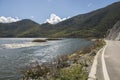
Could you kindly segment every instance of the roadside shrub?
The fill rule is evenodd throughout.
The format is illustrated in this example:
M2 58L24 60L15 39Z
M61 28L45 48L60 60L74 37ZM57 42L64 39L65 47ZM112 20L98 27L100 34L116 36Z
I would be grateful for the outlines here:
M40 65L38 62L33 63L35 64L30 65L28 69L24 72L24 75L23 80L36 79L41 78L39 77L44 77L44 79L49 72L50 72L50 68L43 64Z
M85 71L84 67L79 64L74 64L72 65L68 68L64 68L60 70L60 80L87 80L87 75L89 74L86 74L86 69Z

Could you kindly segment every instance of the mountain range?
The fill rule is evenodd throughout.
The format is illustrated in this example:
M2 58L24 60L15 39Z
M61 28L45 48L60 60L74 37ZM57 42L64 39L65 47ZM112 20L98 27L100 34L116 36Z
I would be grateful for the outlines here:
M85 14L81 14L65 20L56 24L48 24L50 23L39 24L31 20L27 19L22 20L20 21L9 23L0 23L0 37L63 37L61 38L66 37L64 38L69 37L67 38L71 37L90 38L102 38L106 37L106 35L111 28L112 28L114 24L120 20L120 2L116 2L112 4L100 9L96 10L93 11Z

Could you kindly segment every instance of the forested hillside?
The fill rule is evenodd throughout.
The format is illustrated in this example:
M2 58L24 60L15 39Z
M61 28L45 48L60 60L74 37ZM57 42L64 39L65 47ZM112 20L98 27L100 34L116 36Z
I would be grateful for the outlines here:
M41 24L41 25L37 23L27 19L20 21L12 23L0 23L0 37L82 37L86 38L91 37L98 38L105 37L108 30L112 28L115 23L120 20L120 2L117 2L112 4L107 6L107 7L96 10L85 14L82 14L78 15L66 20L54 25L47 23Z

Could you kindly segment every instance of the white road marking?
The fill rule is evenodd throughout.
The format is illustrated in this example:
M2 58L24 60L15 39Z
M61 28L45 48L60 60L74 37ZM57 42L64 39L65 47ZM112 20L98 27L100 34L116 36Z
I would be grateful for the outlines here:
M104 80L110 80L110 78L107 71L107 72L106 63L105 63L104 54L105 54L105 50L107 46L107 44L106 45L104 48L102 53L101 61L102 61L102 70L103 70L103 76L104 76ZM106 42L107 43L107 42Z
M95 57L92 65L91 70L88 77L89 77L88 80L96 80L97 65L98 63L97 59L102 49L100 49L97 53Z

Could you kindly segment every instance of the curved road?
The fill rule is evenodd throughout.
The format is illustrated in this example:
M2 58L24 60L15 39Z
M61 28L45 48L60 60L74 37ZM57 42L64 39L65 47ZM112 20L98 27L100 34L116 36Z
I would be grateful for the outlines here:
M97 72L96 75L98 80L120 80L120 41L108 41L107 39L106 43L107 41L106 49L105 47L101 53L103 53L99 55L98 58ZM103 59L104 57L104 61Z

